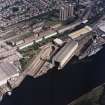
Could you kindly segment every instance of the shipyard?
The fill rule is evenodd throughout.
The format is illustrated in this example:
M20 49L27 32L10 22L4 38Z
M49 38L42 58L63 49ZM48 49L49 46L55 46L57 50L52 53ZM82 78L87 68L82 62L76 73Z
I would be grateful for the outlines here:
M6 95L11 96L14 89L19 87L26 77L30 76L35 79L39 78L42 76L47 75L48 72L54 68L56 68L58 72L62 72L62 71L68 64L71 65L80 62L84 61L84 59L88 59L96 55L104 48L105 42L105 9L104 0L99 0L101 1L95 0L96 1L90 0L87 1L81 0L28 0L0 0L0 102L2 102L3 97Z

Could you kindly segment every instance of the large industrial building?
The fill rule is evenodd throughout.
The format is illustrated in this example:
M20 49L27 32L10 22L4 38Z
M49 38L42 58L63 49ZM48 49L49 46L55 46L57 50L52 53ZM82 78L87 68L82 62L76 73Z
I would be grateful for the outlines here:
M1 86L7 83L8 80L13 78L19 76L18 68L15 68L17 67L12 64L8 62L3 62L1 63L0 64L0 86Z
M21 69L20 61L19 61L22 57L22 55L15 49L17 48L14 48L8 45L2 41L0 41L0 63L4 62L8 62L16 66L20 69Z
M92 31L92 28L88 26L85 26L85 27L81 29L69 34L68 36L72 38L73 39L80 37L82 35L83 35Z
M59 69L63 68L68 61L74 56L75 52L78 47L78 42L75 41L71 39L70 41L63 46L60 50L61 51L57 51L59 52L52 58L52 63L56 66L58 66L58 70Z

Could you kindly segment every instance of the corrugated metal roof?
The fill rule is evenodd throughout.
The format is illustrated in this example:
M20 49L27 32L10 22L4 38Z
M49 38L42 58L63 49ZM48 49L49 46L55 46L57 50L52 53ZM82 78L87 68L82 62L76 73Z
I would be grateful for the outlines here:
M18 75L18 68L17 68L12 64L11 64L8 62L4 62L0 63L0 86L4 84L7 80L16 75Z
M73 41L68 42L58 53L54 56L55 61L60 62L64 59L67 54L74 48L74 46L78 44L77 42L72 40Z
M68 36L72 38L73 39L77 38L78 37L91 31L92 31L92 28L88 26L85 26L85 27L70 34Z

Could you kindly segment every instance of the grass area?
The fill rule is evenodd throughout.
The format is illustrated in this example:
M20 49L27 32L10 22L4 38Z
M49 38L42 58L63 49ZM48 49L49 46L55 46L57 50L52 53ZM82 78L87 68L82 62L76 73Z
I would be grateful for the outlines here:
M48 43L53 41L56 37L57 36L49 38L47 39L43 39L40 43L39 41L39 46L42 46Z
M32 59L36 57L34 56L38 56L36 55L40 52L40 48L38 48L48 43L53 41L56 37L51 37L53 38L43 39L40 43L36 44L38 43L35 43L31 46L28 47L21 50L20 52L23 56L24 57L20 60L22 68L23 68L23 70L29 66L29 64L34 60Z
M100 97L103 93L103 87L101 87L103 86L99 87L93 90L87 94L83 96L82 96L78 99L74 101L70 104L68 105L100 105L100 101L99 103Z
M23 70L28 67L30 63L31 63L33 59L40 51L39 47L35 42L33 45L28 47L21 50L20 52L23 56L24 57L20 60L22 68L23 68Z
M23 33L22 37L20 38L23 39L28 38L29 37L33 35L34 34L30 31L28 32Z
M56 20L55 21L51 20L47 20L47 24L50 26L53 26L57 24L58 24L62 23Z

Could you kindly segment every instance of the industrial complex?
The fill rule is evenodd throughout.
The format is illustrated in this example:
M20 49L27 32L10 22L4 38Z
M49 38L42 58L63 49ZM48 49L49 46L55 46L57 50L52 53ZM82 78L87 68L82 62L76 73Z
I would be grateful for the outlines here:
M6 84L9 79L12 79L19 76L18 70L19 72L18 68L17 68L12 64L8 62L2 62L4 63L0 63L0 74L2 74L0 77L0 86L4 85L5 84Z
M104 0L100 0L100 2L97 0L87 0L89 1L83 0L27 0L0 0L0 96L3 97L7 92L10 96L14 88L18 87L27 75L34 77L32 78L37 78L47 73L51 68L55 67L59 70L61 70L67 65L69 61L72 61L74 57L78 58L76 62L94 55L102 49L105 42L105 9Z

